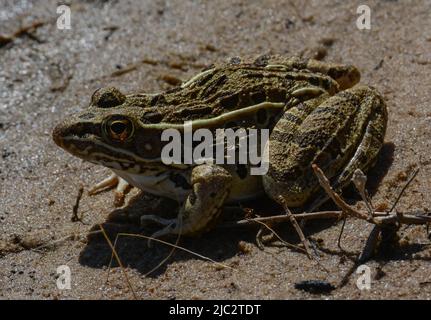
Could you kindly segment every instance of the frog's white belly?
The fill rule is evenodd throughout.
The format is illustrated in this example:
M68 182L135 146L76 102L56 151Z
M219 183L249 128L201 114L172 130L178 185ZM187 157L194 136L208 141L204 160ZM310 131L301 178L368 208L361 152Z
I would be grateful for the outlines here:
M174 182L169 179L168 173L164 173L159 175L144 175L134 174L118 170L113 170L116 174L128 182L129 184L146 192L156 195L173 199L181 202L185 200L190 192L190 190L184 189L176 186Z
M111 170L116 174L125 180L131 185L144 191L155 195L169 198L181 202L185 200L190 193L191 189L185 189L175 184L169 177L169 172L156 175L154 174L135 174L114 169ZM226 167L233 177L232 189L226 203L236 203L254 198L260 196L264 193L262 185L262 181L260 176L249 176L244 179L239 178L232 168ZM191 185L190 173L186 173L182 175Z

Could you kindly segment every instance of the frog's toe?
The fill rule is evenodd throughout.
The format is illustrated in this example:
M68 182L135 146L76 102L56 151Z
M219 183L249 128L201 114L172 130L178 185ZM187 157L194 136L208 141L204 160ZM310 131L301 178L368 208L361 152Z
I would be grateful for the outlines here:
M113 174L108 177L95 185L89 190L88 195L94 195L106 190L116 187L114 199L114 206L119 207L123 205L125 197L130 188L130 184L125 180L115 174Z
M107 189L113 188L113 187L117 186L117 185L119 181L119 177L115 174L113 174L111 175L105 179L99 182L91 188L88 192L89 195L94 195L99 193Z
M131 185L125 180L120 177L118 178L118 182L114 195L114 205L115 207L119 207L123 205L124 204L125 196L131 188Z

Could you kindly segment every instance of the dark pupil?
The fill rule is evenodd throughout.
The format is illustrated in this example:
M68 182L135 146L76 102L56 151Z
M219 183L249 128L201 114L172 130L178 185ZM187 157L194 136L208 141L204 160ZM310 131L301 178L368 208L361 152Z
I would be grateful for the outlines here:
M125 124L121 122L116 122L112 124L111 127L112 132L116 134L120 134L124 132L126 129L126 124Z

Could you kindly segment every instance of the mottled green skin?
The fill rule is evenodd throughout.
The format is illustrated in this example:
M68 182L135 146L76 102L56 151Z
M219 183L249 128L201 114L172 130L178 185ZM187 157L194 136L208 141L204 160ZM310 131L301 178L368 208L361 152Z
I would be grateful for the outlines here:
M228 63L213 65L179 87L162 93L124 95L115 88L105 88L95 92L88 109L67 119L53 130L53 138L58 145L75 155L89 161L112 168L116 174L145 191L155 192L146 179L165 175L166 179L158 194L174 198L182 194L184 203L177 219L167 222L153 216L144 216L143 220L156 221L166 226L157 236L169 233L190 234L206 230L218 216L223 203L230 199L264 190L272 199L282 195L289 206L302 206L310 200L319 186L310 168L313 163L319 165L332 180L334 187L341 188L346 185L355 169L359 168L365 171L372 165L382 145L386 129L387 113L384 101L375 89L367 87L352 87L359 81L360 75L355 67L279 56L262 56L255 59L232 58ZM213 130L220 128L266 128L270 130L269 153L269 172L264 176L249 176L249 167L244 168L237 165L212 166L204 165L167 166L160 161L160 154L164 144L160 138L162 131L169 128L183 129L183 123L188 120L193 121L193 129L206 128ZM114 139L106 132L116 120L128 122L127 139Z
M291 96L293 92L301 88L319 88L324 93L332 95L346 87L346 83L352 85L359 80L359 73L354 67L293 58L261 56L253 61L233 57L229 63L212 66L201 76L184 88L178 87L160 94L134 94L125 96L114 88L105 88L94 92L89 108L78 114L71 116L55 128L52 136L60 145L73 154L86 160L100 163L100 153L108 153L117 158L121 158L123 149L146 159L154 159L159 157L163 144L160 140L161 131L175 124L183 124L186 120L208 119L262 102L286 103L283 110L268 108L259 112L244 114L239 118L227 122L215 121L205 127L214 128L273 128L281 114L299 102L314 97L305 95L298 97ZM124 141L120 144L103 137L102 127L109 117L120 117L122 116L132 119L136 125L133 140ZM86 141L65 140L64 137L83 136L89 133L92 136ZM115 147L118 151L108 150L98 141ZM136 163L147 168L148 164L135 159ZM283 66L283 70L267 67L272 65ZM150 150L141 147L147 143L154 147ZM92 158L92 150L98 153L98 158ZM78 148L71 148L69 144L79 144ZM200 128L194 124L195 129Z

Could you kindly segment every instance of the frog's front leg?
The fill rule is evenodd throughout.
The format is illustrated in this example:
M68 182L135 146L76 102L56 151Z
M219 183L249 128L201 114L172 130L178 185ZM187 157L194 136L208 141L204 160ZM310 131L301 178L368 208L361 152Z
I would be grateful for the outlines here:
M165 219L152 215L143 215L140 222L144 225L147 221L151 221L166 226L152 235L152 238L157 238L169 234L191 235L200 233L208 230L217 219L222 211L223 205L230 192L232 183L232 177L230 173L222 167L215 165L203 164L193 168L191 175L192 190L181 207L177 218L173 219Z
M125 196L127 192L131 187L129 183L125 180L113 172L110 176L93 186L88 192L89 195L94 195L108 188L115 188L114 199L114 207L121 207L124 203Z

